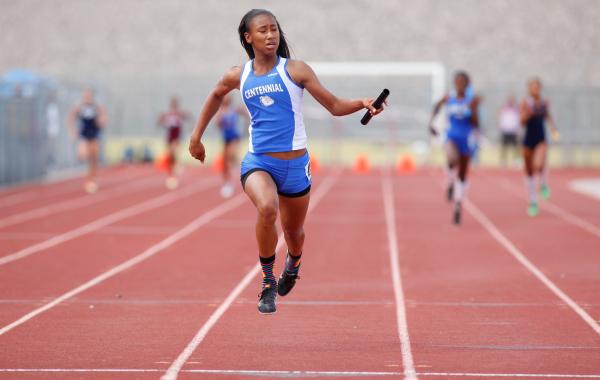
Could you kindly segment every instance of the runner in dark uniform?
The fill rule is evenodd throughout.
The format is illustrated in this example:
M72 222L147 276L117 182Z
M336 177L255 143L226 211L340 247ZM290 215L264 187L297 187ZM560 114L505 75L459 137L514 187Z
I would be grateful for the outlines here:
M175 174L175 168L177 161L177 151L179 147L180 138L182 133L184 122L188 120L189 118L188 114L179 108L179 102L176 97L172 97L170 101L170 107L169 111L165 112L160 115L158 123L162 127L166 129L166 140L168 160L167 171L168 176L166 180L166 186L170 189L175 189L178 185L178 180Z
M87 89L82 92L82 99L81 103L73 108L69 116L69 125L73 139L79 134L78 157L82 160L88 161L88 172L84 186L85 190L89 193L96 193L98 186L96 180L97 169L99 153L99 139L102 129L105 127L107 119L106 112L104 108L95 103L93 90Z
M523 141L523 150L524 166L526 174L526 183L529 195L529 201L528 214L535 217L538 213L538 207L536 187L536 177L539 177L539 187L540 193L543 199L548 199L550 195L550 191L547 182L547 167L546 163L547 153L546 122L548 122L550 127L550 131L554 139L558 141L559 135L553 120L550 115L548 101L542 97L541 91L542 87L540 78L533 78L528 83L528 90L529 96L521 102L520 109L520 118L525 130Z

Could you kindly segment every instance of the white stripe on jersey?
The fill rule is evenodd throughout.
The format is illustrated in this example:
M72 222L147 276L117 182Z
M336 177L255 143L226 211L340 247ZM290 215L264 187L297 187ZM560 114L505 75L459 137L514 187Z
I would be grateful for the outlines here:
M302 114L302 105L303 89L293 82L288 75L286 68L287 63L287 59L281 57L277 70L287 89L291 98L295 122L295 128L292 146L292 150L296 150L306 148L307 144L307 137Z
M242 74L240 78L240 94L242 101L248 112L248 115L251 115L250 111L246 104L244 100L243 86L252 68L252 61L247 61L243 68ZM248 128L249 136L249 152L254 153L252 141L252 121L250 120Z

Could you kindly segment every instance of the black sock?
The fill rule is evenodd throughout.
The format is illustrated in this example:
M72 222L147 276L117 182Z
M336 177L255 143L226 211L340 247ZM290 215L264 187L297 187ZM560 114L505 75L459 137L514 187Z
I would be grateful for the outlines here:
M285 269L288 274L297 274L300 267L302 253L301 253L297 256L293 256L288 250L288 254L286 260L286 264Z
M275 277L273 273L273 268L275 260L275 254L269 258L259 257L262 269L263 277L263 287L267 285L275 285L277 282Z

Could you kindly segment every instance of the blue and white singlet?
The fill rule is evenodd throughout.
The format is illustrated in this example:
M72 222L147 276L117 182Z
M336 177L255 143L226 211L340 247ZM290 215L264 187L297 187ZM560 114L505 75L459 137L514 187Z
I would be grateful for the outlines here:
M461 154L470 156L474 151L476 144L471 133L473 128L472 121L472 115L471 104L473 97L468 95L462 98L458 98L456 94L451 94L446 103L446 109L449 121L449 127L446 134L446 139L454 144Z
M242 99L249 112L251 119L249 129L249 152L255 153L282 152L303 149L307 147L307 137L303 120L301 107L303 92L303 87L295 83L287 71L287 59L279 57L274 69L263 75L255 75L253 67L253 60L249 61L244 65L240 81L240 87Z

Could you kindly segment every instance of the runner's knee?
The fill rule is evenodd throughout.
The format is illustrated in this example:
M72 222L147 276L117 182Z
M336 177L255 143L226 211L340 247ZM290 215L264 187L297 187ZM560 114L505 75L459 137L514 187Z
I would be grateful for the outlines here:
M288 228L284 227L284 235L287 241L300 241L304 239L305 235L305 233L303 227L297 228Z
M259 220L262 224L269 225L275 224L277 217L278 210L278 206L276 201L265 201L258 204L257 207Z

